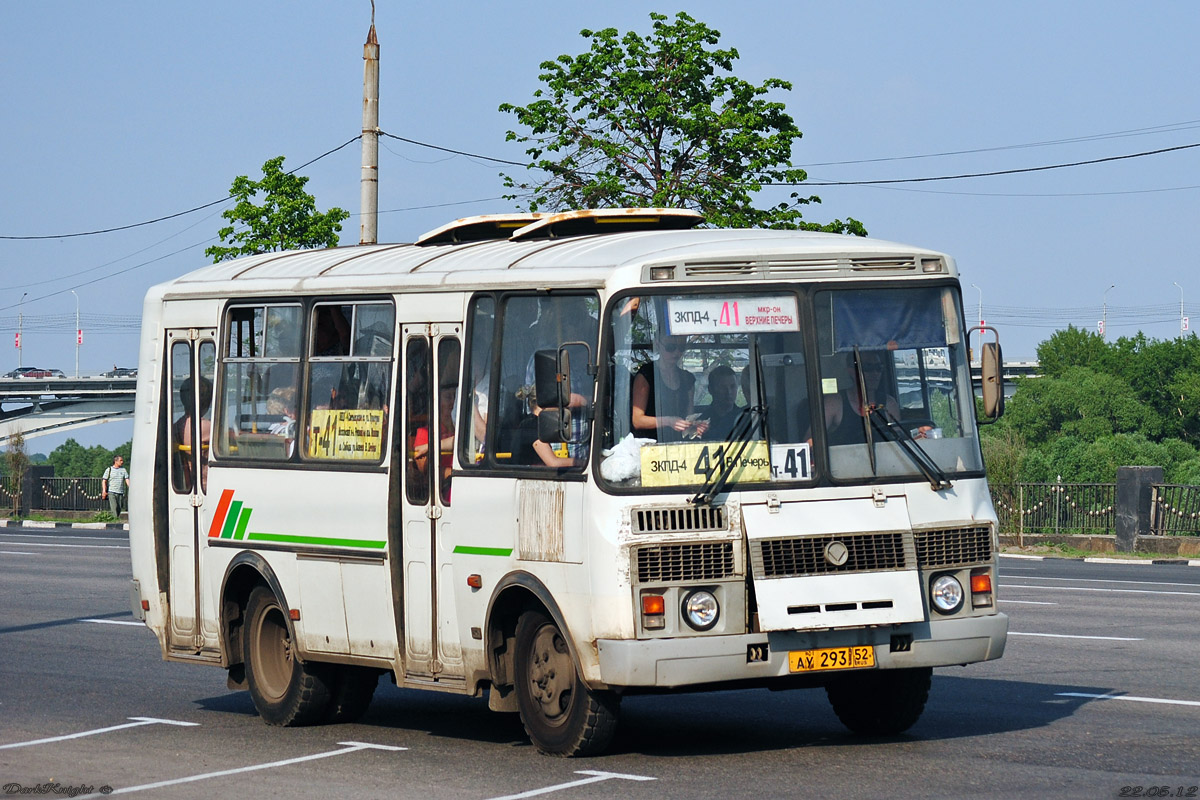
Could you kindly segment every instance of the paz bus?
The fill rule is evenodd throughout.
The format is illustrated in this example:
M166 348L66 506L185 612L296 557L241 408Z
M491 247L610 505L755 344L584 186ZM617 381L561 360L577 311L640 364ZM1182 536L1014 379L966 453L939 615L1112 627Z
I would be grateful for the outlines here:
M1008 619L996 609L997 528L976 427L1003 411L998 341L980 341L984 397L978 409L969 370L971 342L954 261L939 252L872 239L794 231L702 229L698 213L670 208L473 216L431 231L415 242L261 254L211 265L150 289L144 304L132 461L135 492L130 512L133 610L157 636L165 660L219 665L270 725L301 725L352 720L363 714L384 674L399 686L487 698L491 710L518 713L532 743L547 755L596 754L609 744L624 695L746 687L823 688L840 720L855 733L892 735L917 722L930 690L932 668L1000 658Z

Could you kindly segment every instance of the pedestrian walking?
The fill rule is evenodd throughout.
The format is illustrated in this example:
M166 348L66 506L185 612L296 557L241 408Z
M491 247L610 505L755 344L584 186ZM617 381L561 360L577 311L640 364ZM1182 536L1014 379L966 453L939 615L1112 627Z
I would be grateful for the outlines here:
M119 519L121 512L127 510L127 491L129 484L129 473L123 466L123 456L118 455L114 457L113 464L104 471L102 478L102 497L107 499L112 514Z

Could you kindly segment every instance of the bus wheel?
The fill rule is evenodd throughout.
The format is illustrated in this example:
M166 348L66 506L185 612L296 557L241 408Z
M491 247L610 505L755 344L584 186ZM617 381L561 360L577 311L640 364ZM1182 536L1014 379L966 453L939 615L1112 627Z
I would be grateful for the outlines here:
M267 587L259 586L251 592L247 605L244 629L243 651L246 663L246 677L253 702L262 719L270 725L291 726L307 725L320 721L329 704L328 669L323 665L302 663L296 658L284 611L273 593Z
M334 723L347 723L356 721L366 712L371 702L378 683L379 671L369 668L346 665L342 665L335 668L332 678L330 701L325 713L325 720Z
M901 733L916 723L923 711L930 690L932 668L879 670L841 675L826 685L826 692L833 709L844 725L856 734L867 735L892 735Z
M522 723L533 744L540 752L551 755L574 756L595 754L606 748L615 731L619 706L619 697L609 692L598 692L588 689L580 679L566 641L558 626L543 613L530 611L521 616L516 626L515 675L515 690Z

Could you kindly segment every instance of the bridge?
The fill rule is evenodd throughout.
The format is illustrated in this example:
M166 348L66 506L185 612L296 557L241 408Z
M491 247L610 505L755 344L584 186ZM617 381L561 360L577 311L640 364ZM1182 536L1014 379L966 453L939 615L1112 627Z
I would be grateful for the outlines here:
M26 439L54 433L59 433L120 420L131 420L133 416L136 377L114 378L96 376L75 378L0 379L0 446L5 445L16 432L20 431Z

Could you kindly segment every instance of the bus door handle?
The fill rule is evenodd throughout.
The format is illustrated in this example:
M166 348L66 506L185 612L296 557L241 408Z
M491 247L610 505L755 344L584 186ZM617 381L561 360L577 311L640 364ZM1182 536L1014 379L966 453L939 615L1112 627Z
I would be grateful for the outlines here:
M433 504L426 507L426 517L432 520L440 519L442 515L442 510L440 506Z

